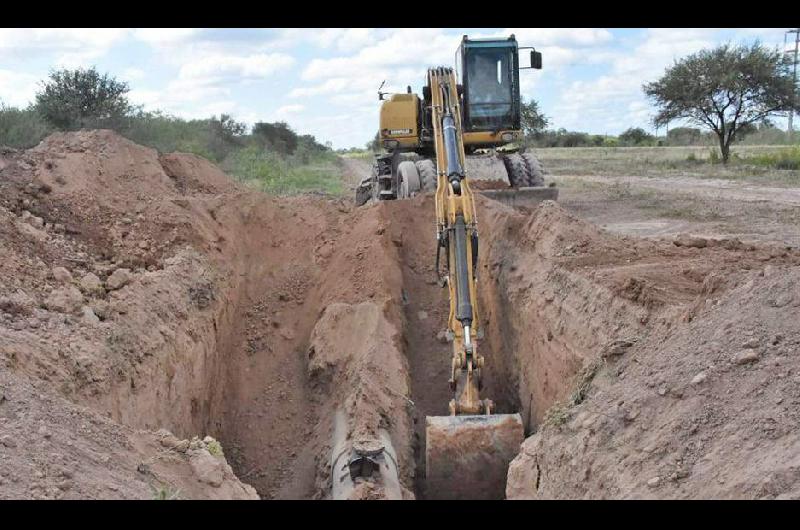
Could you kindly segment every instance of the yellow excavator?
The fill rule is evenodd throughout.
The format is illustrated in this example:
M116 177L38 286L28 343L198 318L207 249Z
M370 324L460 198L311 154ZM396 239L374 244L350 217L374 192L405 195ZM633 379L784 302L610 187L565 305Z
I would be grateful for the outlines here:
M441 284L449 289L448 335L452 343L452 369L449 383L454 396L449 404L449 416L426 417L426 498L483 499L504 498L507 469L525 436L520 414L496 414L492 400L481 398L481 374L485 361L478 348L480 322L476 285L478 238L476 208L471 182L477 178L497 182L493 190L481 185L480 192L507 203L518 204L557 198L557 189L544 186L542 166L531 153L496 150L520 140L519 47L513 35L507 39L472 39L464 36L457 52L463 85L458 83L456 71L447 67L429 68L422 98L410 92L392 95L381 105L379 137L386 152L376 157L372 174L361 182L356 194L356 203L409 198L420 192L435 191L437 248L436 269L439 274L442 252L445 256L445 271L440 274ZM541 69L541 53L532 50L530 68Z
M557 197L558 190L544 185L544 168L535 155L515 146L522 140L520 82L520 69L541 69L542 54L529 47L519 47L514 35L506 39L470 39L465 34L456 53L456 70L460 69L461 83L455 82L451 98L459 107L459 128L456 135L466 156L461 165L470 179L483 181L478 192L511 205L523 205ZM391 94L377 90L382 101L378 137L382 151L375 157L370 174L363 178L356 190L356 204L360 206L369 202L400 199L437 190L437 145L435 134L434 90L428 79L422 90L422 96L412 93L410 85L405 92ZM520 50L530 49L530 66L520 67Z

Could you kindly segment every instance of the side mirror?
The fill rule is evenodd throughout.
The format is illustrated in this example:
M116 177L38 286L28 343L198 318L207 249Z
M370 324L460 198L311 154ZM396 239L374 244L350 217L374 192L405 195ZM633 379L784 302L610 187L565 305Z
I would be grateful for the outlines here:
M532 69L542 69L542 56L541 52L538 52L534 50L530 54L530 63Z

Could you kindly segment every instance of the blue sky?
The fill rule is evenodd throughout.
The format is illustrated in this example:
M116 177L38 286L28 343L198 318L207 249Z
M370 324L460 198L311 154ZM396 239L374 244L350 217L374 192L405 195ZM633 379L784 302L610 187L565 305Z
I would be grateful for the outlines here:
M379 105L376 88L386 79L386 89L404 91L407 84L419 94L427 66L452 65L454 53L463 34L478 37L515 35L522 46L534 46L543 53L544 70L522 70L522 96L535 98L554 127L600 134L616 134L633 125L653 131L649 121L654 111L640 90L643 83L657 77L678 57L728 41L747 42L759 39L768 46L783 48L785 28L725 29L474 28L452 29L355 28L273 29L0 29L0 101L8 105L25 106L33 99L39 83L53 67L95 66L129 83L132 102L187 118L203 118L226 113L250 124L259 121L286 121L299 133L309 133L337 148L364 145L376 132ZM785 120L776 120L783 127Z

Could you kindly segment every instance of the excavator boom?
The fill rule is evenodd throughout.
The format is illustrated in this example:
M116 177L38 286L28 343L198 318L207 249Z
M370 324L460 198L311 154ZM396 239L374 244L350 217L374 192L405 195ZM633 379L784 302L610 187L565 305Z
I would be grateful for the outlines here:
M484 358L478 351L479 308L477 303L476 274L478 244L477 219L473 195L465 170L465 154L456 78L452 69L441 67L428 70L428 85L431 91L433 133L437 172L436 213L438 252L443 251L447 254L447 270L443 277L449 291L450 309L448 321L449 334L453 339L452 373L449 383L454 394L449 406L450 416L426 418L426 494L427 498L468 499L503 498L508 464L516 455L524 436L520 414L494 414L494 402L480 397L480 381Z

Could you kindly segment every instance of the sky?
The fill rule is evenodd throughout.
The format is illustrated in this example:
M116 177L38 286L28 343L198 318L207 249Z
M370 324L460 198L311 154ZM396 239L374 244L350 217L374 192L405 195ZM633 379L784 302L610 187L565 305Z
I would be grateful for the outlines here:
M728 42L751 42L758 39L767 46L783 48L785 28L714 29L484 28L431 28L191 29L187 28L103 29L0 29L0 103L24 108L32 101L51 68L94 67L130 84L129 101L150 110L159 110L185 118L205 118L226 113L250 125L259 121L286 121L297 133L310 134L336 148L363 147L377 131L379 104L377 89L385 79L384 90L404 92L408 84L419 95L428 66L453 65L454 55L463 34L475 38L516 36L520 46L533 46L543 54L543 70L521 70L522 97L536 99L553 127L613 136L635 125L656 133L650 122L655 111L642 92L642 83L657 79L674 60L694 52ZM775 119L776 125L785 127L785 120Z

